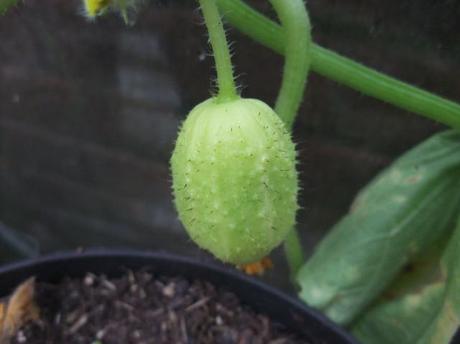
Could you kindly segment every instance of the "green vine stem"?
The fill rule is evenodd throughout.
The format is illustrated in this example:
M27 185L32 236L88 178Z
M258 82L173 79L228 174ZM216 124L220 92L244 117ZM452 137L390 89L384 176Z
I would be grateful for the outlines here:
M282 25L286 41L284 48L285 60L282 83L275 107L275 111L284 122L289 129L291 129L304 95L310 64L311 31L309 17L305 6L303 0L270 0L270 1L276 12ZM297 230L294 226L290 231L284 243L284 250L293 280L304 261L303 251Z
M299 271L305 262L305 257L303 252L303 248L301 242L298 232L298 230L294 227L288 234L284 242L284 251L289 268L290 273L292 282L296 283L296 277Z
M370 96L374 97L406 110L413 112L460 130L460 105L456 103L383 74L313 43L311 48L312 70L322 75ZM277 24L255 10L240 0L217 0L218 5L225 18L235 27L255 40L281 54L285 51L286 38L282 28Z
M311 62L310 56L311 36L311 31L309 17L304 4L302 0L270 0L281 22L286 40L284 50L285 60L282 83L279 95L276 102L275 110L286 124L288 128L292 127L294 121L303 98L308 74Z
M213 50L217 74L218 93L217 100L223 102L230 101L238 98L235 85L230 53L225 33L219 12L216 4L216 0L199 0L204 19L208 30L210 42Z

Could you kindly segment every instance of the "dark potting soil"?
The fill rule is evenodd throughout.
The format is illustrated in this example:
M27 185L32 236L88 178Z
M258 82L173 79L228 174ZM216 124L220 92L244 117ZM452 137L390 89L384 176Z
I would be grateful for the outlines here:
M265 344L310 343L291 333L262 314L258 314L242 304L235 295L203 281L188 281L182 278L158 277L145 271L135 272L128 271L122 278L114 279L88 274L84 279L66 279L58 285L51 285L38 283L36 287L36 301L40 309L41 318L39 322L29 323L19 330L11 343L52 344L133 344L170 343L212 343Z

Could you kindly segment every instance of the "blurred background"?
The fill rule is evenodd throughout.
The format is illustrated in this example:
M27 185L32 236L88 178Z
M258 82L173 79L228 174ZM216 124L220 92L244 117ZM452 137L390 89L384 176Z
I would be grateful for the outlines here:
M110 15L91 23L81 16L79 1L59 0L27 0L0 20L0 263L41 253L98 246L166 250L205 259L211 259L188 240L178 220L172 202L168 162L179 125L190 109L210 95L210 78L214 77L205 31L194 0L148 1L139 13L135 25L127 27L117 15ZM295 140L298 144L302 185L298 223L307 256L326 232L347 210L357 191L401 153L444 127L357 93L313 73L310 77L304 103L295 126ZM308 4L315 42L391 75L460 102L460 2L453 0L386 0L309 0ZM230 28L229 36L234 45L234 63L244 97L257 97L273 105L281 79L282 59ZM287 289L287 269L279 249L274 255L275 269L267 275L268 282ZM272 17L272 12L266 1L254 0L248 2Z

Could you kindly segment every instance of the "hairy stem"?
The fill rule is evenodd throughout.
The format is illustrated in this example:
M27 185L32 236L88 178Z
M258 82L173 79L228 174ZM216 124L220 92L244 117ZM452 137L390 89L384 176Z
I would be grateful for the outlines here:
M404 109L434 120L455 128L460 129L460 105L456 103L383 74L322 47L316 44L312 44L311 51L312 64L311 69L319 74L343 84L363 93ZM240 0L217 0L218 5L225 18L235 27L255 40L281 54L285 52L286 39L285 33L281 27Z
M217 74L218 93L217 98L220 101L229 101L238 98L235 85L230 53L225 33L219 12L216 4L216 0L199 0L201 8L209 34L209 39L213 50Z
M285 61L281 88L276 103L275 110L286 124L288 128L292 127L294 121L303 98L305 88L308 74L311 62L311 31L309 17L306 9L303 0L270 0L280 20L286 41L284 47L284 51Z

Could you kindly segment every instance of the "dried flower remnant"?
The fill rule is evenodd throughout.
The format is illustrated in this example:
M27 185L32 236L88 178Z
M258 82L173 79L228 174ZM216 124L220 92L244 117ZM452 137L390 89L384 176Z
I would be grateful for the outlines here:
M0 344L7 344L14 333L28 321L35 321L39 319L39 310L35 302L35 278L30 278L18 286L10 297L0 303Z
M270 257L266 256L268 257L265 257L259 261L252 263L240 265L239 264L238 268L248 275L256 275L260 276L264 275L266 271L272 269L273 267L273 263Z

